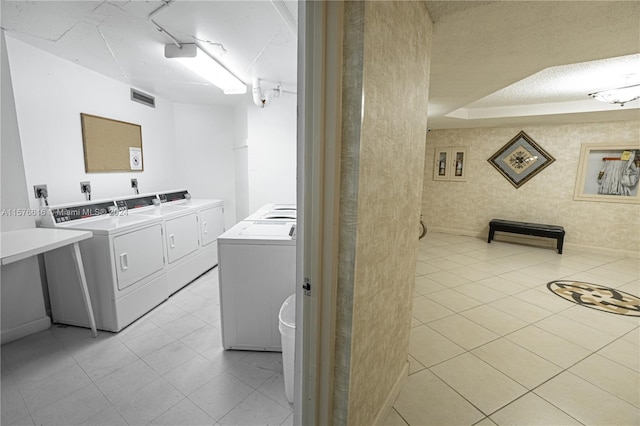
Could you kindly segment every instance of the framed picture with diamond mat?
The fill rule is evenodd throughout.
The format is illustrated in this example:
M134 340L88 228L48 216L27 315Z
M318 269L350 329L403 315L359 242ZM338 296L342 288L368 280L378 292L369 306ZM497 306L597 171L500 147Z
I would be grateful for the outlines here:
M488 161L517 189L556 160L543 149L529 136L522 130L512 139L492 156Z
M624 144L585 144L581 146L580 160L578 169L574 196L574 200L585 201L624 203L640 203L639 179L640 175L640 142Z

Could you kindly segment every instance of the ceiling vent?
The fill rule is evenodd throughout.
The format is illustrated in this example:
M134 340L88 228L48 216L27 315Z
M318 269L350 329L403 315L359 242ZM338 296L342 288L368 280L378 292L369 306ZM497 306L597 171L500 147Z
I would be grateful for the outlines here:
M131 88L131 100L146 105L150 107L155 108L155 97L152 96L137 90Z

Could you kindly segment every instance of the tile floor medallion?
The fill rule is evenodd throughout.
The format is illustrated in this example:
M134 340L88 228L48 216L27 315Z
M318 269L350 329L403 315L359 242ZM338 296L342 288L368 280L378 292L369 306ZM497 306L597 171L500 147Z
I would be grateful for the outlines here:
M640 298L629 293L597 284L588 283L577 281L571 281L560 280L548 282L547 288L552 292L562 298L582 306L607 312L622 315L640 317Z

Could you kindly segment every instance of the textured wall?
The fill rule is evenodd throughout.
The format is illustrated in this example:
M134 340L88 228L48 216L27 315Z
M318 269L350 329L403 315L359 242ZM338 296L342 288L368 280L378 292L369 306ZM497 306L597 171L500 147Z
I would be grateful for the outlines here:
M338 337L336 358L348 356L348 378L336 376L337 386L348 386L348 399L344 400L342 391L337 389L335 403L337 413L345 401L349 418L334 417L334 424L369 425L373 423L406 365L407 361L411 306L417 246L417 224L419 216L425 143L429 60L432 25L423 2L346 2L342 148L340 257L338 290L339 312L336 334L351 338L347 348Z
M581 143L638 143L640 139L640 121L617 122L530 126L514 128L435 130L428 134L424 177L423 212L428 226L453 229L475 233L487 233L489 219L500 218L563 225L566 232L565 242L580 245L640 252L640 205L581 201L573 200ZM557 160L517 190L486 160L523 129L535 141ZM442 182L433 180L434 150L435 146L468 146L467 182Z

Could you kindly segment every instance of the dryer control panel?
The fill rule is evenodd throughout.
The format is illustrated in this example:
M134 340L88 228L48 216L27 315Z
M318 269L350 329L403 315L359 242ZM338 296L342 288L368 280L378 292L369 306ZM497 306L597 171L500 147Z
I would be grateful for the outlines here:
M183 191L178 191L174 192L159 194L160 201L163 203L168 202L177 201L192 198L187 190L181 190Z
M154 194L150 196L145 196L120 200L117 201L118 207L121 210L135 209L144 207L148 207L154 205L154 200L157 200L157 198Z
M62 223L97 216L105 215L111 213L115 207L113 201L109 202L104 202L82 205L77 205L66 207L52 208L51 211L55 223Z

